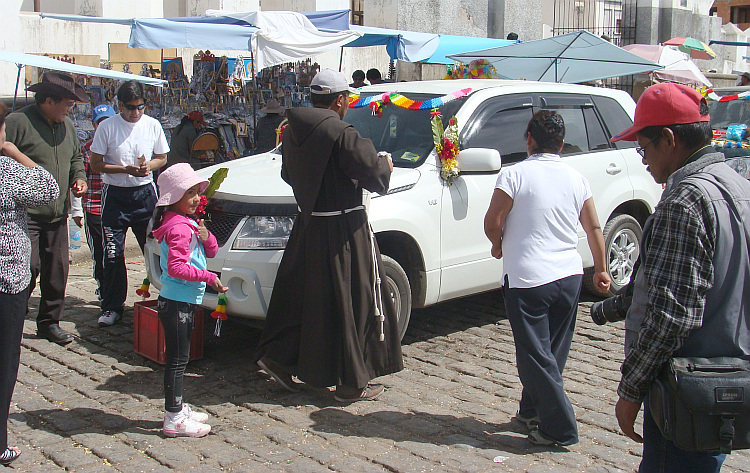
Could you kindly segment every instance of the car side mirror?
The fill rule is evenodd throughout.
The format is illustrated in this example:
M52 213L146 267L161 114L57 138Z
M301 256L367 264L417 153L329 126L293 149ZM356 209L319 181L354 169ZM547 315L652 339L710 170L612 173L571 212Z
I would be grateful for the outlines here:
M501 168L501 158L500 154L496 149L480 148L468 148L460 151L457 158L461 172L498 172Z

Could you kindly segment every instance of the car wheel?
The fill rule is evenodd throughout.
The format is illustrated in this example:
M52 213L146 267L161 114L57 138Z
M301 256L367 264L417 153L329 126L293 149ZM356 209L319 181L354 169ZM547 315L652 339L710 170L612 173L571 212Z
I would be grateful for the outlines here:
M399 336L402 340L407 330L410 317L411 309L411 293L410 284L406 273L396 260L386 255L382 255L383 264L386 275L385 279L387 292L390 296L396 309Z
M605 294L600 293L595 289L593 281L594 268L586 268L584 280L584 288L593 295L611 297L628 284L633 276L633 269L640 252L640 242L642 231L640 224L632 216L625 214L620 214L614 216L605 226L603 231L605 242L605 251L607 270L612 280L609 292Z

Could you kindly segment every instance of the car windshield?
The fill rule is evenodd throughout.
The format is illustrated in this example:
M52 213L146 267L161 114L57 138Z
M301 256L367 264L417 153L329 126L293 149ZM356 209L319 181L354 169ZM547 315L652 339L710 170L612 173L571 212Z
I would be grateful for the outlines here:
M750 100L734 100L723 102L713 100L708 102L711 120L711 125L713 129L719 128L724 129L733 124L745 124L750 126Z
M382 108L382 117L375 116L370 108L364 107L349 109L344 120L354 126L361 135L371 140L378 151L385 151L391 153L394 165L400 167L416 167L422 164L434 147L430 119L430 110L408 110L392 104L388 104ZM449 118L453 116L463 103L462 98L448 103L440 107L445 127ZM430 100L440 96L433 94L405 94L410 99L416 101Z

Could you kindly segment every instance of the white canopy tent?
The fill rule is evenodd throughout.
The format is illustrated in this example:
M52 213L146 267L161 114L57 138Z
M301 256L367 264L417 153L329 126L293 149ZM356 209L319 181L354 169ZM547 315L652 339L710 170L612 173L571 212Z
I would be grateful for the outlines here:
M21 69L26 65L41 67L48 69L79 74L123 80L135 80L144 84L162 87L167 84L167 81L159 79L106 69L79 65L57 60L49 57L10 51L0 51L0 61L11 62L16 64L18 68L18 74L16 84L16 91L20 80ZM13 109L15 109L15 103L16 99L14 95Z

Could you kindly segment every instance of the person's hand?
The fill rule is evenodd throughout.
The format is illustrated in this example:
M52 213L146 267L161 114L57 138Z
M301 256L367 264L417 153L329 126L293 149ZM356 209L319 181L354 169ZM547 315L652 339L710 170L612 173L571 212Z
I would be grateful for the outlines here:
M491 254L492 256L497 259L501 259L503 255L502 252L502 245L500 244L496 245L494 244L492 245Z
M4 155L9 157L15 160L19 163L27 167L31 168L37 166L37 164L27 156L21 152L13 142L5 141L0 143L1 147L0 152Z
M72 194L76 197L80 197L84 195L88 189L86 181L81 179L77 179L74 183L71 188Z
M378 157L387 159L389 166L391 172L392 172L394 167L393 164L392 158L390 153L384 151L380 151L379 153L378 151Z
M228 291L228 287L223 286L219 278L217 277L211 285L212 288L219 293L224 293Z
M198 235L201 241L205 241L209 238L210 234L209 230L205 227L204 220L199 218L198 223Z
M620 428L626 436L638 443L643 443L643 438L635 432L634 427L635 421L642 404L629 401L619 398L616 404L615 412Z
M10 157L15 157L13 156L18 154L16 153L20 153L20 152L14 143L5 140L2 146L2 151L3 155Z
M150 172L149 167L145 164L141 166L129 165L125 166L125 169L128 174L138 177L143 177L147 176Z
M610 287L611 279L607 271L599 271L595 272L593 279L594 286L598 292L605 293L609 291Z
M73 220L78 227L82 227L83 225L83 217L81 216L76 216L72 217Z

